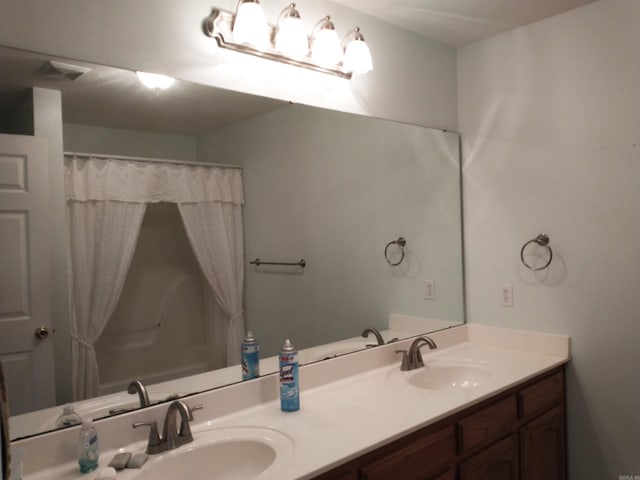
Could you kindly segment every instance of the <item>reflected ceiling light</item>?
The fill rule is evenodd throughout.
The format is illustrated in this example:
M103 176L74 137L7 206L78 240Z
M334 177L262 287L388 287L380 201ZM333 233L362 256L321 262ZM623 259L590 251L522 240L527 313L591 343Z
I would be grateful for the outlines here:
M233 39L236 43L251 45L261 49L269 47L269 26L264 12L258 0L240 0L238 4L237 9L233 23Z
M326 16L318 22L312 31L310 40L295 4L290 4L280 13L275 26L268 24L258 0L240 0L235 13L214 8L210 16L204 20L203 29L206 35L215 39L220 47L276 61L350 79L353 73L365 73L372 70L371 54L358 27L347 34L345 41L341 42L330 16Z
M367 73L373 69L371 54L362 34L361 33L359 27L355 27L344 39L343 44L346 43L346 46L343 61L343 67L345 71L360 74Z
M277 22L275 34L275 49L279 52L290 57L303 57L307 55L309 51L309 43L305 28L295 4L296 3L292 3L282 11Z
M168 88L175 82L174 78L164 75L137 71L136 73L140 81L148 88L158 90L163 90Z

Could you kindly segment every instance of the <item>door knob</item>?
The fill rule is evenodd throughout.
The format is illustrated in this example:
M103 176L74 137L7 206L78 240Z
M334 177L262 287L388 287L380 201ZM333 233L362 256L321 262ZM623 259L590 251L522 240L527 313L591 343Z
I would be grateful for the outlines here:
M46 326L40 326L36 328L34 333L35 337L41 340L48 338L49 332Z

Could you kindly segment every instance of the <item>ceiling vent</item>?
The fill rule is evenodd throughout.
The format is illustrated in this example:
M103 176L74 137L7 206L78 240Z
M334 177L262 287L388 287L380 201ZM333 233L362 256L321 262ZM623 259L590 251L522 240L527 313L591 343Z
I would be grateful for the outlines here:
M55 61L48 61L43 67L42 73L49 76L63 77L72 81L76 80L91 70L91 68Z

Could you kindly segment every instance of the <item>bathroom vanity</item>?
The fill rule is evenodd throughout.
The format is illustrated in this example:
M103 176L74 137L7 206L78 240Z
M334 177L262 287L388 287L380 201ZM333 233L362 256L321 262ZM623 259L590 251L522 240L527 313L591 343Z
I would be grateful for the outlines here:
M387 480L392 478L435 480L469 480L488 479L557 480L566 478L564 367L559 367L422 429L384 446L317 477L316 480Z
M561 479L565 478L565 445L564 366L569 360L569 337L489 327L473 324L443 330L430 335L439 348L423 352L424 367L401 372L399 350L409 348L413 338L301 367L301 411L284 413L279 409L277 376L273 375L183 398L190 409L202 405L191 423L193 442L170 451L151 456L142 469L118 472L118 480L161 480L177 477L276 480L390 480ZM27 450L24 466L27 480L96 478L79 474L75 456L77 426L12 443ZM124 451L135 453L145 451L148 433L132 429L132 423L155 421L161 426L168 407L164 404L96 421L101 444L101 468L117 453Z

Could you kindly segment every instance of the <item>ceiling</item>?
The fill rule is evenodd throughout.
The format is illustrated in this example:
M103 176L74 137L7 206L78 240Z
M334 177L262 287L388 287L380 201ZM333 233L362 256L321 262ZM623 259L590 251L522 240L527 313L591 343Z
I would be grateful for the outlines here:
M132 71L8 48L0 46L0 119L10 113L29 92L31 86L61 90L64 122L115 128L195 136L204 134L216 128L235 123L286 105L283 101L220 89L183 81L176 82L171 88L161 91L150 90L142 85ZM88 71L74 80L53 69L49 60L59 61L71 66L87 67Z
M459 47L468 43L487 38L509 30L541 20L593 2L594 0L334 0L335 2L357 11L385 21L401 28L454 47Z
M198 135L217 127L241 121L253 115L285 106L285 102L183 82L165 91L155 92L144 88L136 78L134 72L75 61L69 63L90 68L89 72L74 80L52 72L48 64L49 56L0 47L0 118L16 105L17 99L28 93L29 85L61 90L63 99L63 115L66 122L188 135ZM552 16L589 3L595 0L333 0L348 7L431 39L456 47ZM66 59L53 59L68 63Z

